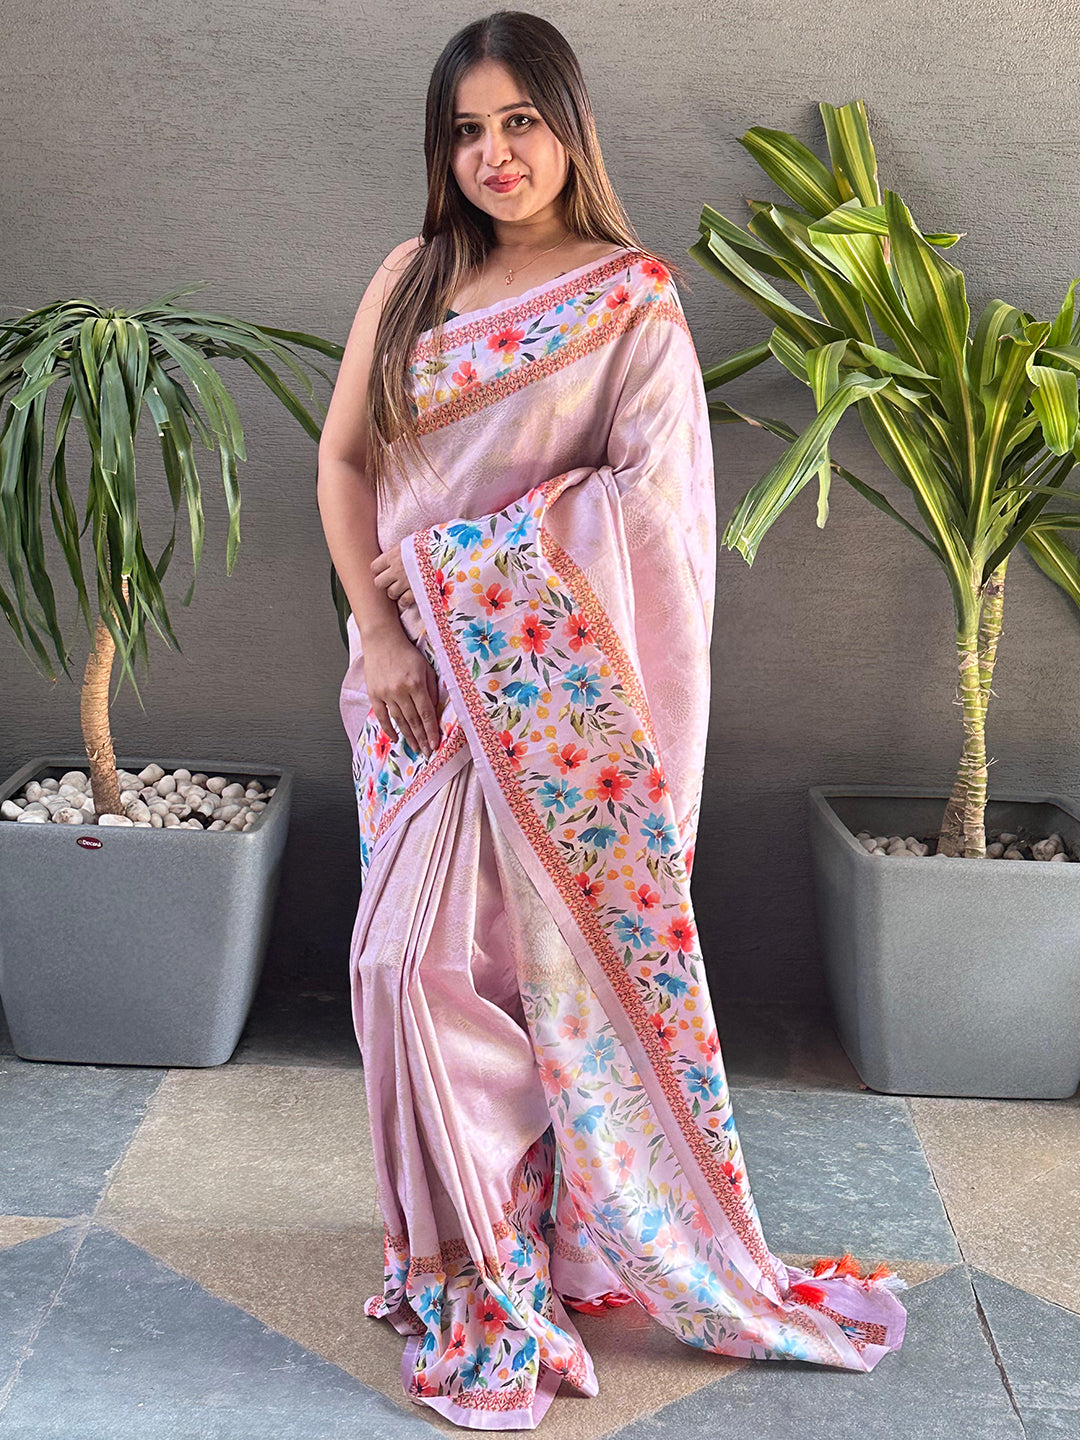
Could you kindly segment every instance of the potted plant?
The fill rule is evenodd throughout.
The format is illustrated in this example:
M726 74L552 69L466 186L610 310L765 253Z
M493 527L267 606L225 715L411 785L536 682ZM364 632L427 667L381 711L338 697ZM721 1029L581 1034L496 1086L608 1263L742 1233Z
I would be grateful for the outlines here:
M866 1084L887 1093L1052 1098L1072 1094L1080 1077L1080 805L1067 796L1015 792L987 800L986 715L1002 621L1005 575L1011 553L1021 543L1049 578L1080 605L1080 566L1062 536L1080 524L1076 494L1063 487L1078 458L1079 327L1073 279L1057 316L1043 320L998 299L988 301L972 329L962 272L941 256L961 235L921 232L899 194L880 188L864 103L842 105L819 104L830 158L827 164L790 133L754 126L740 142L792 203L752 200L745 232L706 205L691 256L769 317L769 338L705 370L705 390L713 390L772 357L811 390L817 415L803 431L713 398L708 406L716 421L759 425L786 442L780 458L741 500L721 539L751 564L768 528L813 478L817 481L817 526L826 524L830 482L836 474L930 551L943 569L951 594L964 744L952 793L894 785L821 785L809 790L815 889L828 990L842 1043ZM910 516L830 456L831 432L853 405L874 448L915 507Z
M41 508L47 492L53 529L92 644L80 688L84 755L36 755L0 784L0 990L17 1054L31 1060L204 1067L228 1060L243 1028L261 969L289 819L292 772L255 759L213 760L114 755L108 689L116 652L140 702L131 657L148 667L147 624L179 652L161 585L174 551L180 505L185 504L194 571L183 605L190 604L205 533L193 434L218 455L229 513L226 569L232 575L241 541L237 460L247 458L237 407L211 359L243 360L317 442L321 427L269 361L282 363L315 398L305 365L330 378L294 346L340 359L342 348L317 337L188 309L173 302L200 286L192 284L130 312L72 299L0 322L0 457L0 539L8 578L0 586L0 605L7 623L42 675L56 683L56 664L72 679L44 542ZM144 404L156 428L173 514L172 532L156 561L146 551L139 513L134 441ZM68 480L66 449L71 419L81 422L91 464L82 516ZM50 460L46 456L47 402L60 396ZM84 571L83 536L90 529L92 557ZM184 386L187 378L202 403L201 412Z

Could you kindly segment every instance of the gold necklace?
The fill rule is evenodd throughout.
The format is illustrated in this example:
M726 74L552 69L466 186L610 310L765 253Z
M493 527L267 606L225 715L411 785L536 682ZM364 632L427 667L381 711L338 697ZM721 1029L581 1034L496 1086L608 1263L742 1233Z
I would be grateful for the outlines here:
M541 258L543 254L549 253L563 244L570 238L569 232L562 240L555 245L547 249L540 252L535 256L533 261L528 261L523 265L518 267L519 271L531 265L537 259ZM508 285L513 281L515 272L512 266L506 274L504 283Z

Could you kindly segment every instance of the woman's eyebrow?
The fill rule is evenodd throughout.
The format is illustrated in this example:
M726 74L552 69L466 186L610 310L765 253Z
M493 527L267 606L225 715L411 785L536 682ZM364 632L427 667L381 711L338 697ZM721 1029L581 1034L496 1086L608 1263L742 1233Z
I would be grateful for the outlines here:
M520 100L499 108L495 113L502 113L508 110L525 107L530 108L536 108L530 101ZM456 112L453 117L454 120L465 118L481 118L475 112Z

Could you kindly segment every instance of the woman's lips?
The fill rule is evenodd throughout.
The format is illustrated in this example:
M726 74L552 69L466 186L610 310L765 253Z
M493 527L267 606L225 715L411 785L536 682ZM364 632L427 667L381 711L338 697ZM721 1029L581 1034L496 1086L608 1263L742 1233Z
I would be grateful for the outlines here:
M515 175L514 177L505 179L497 179L493 177L486 180L484 184L498 193L506 193L515 188L517 184L521 179L521 175Z

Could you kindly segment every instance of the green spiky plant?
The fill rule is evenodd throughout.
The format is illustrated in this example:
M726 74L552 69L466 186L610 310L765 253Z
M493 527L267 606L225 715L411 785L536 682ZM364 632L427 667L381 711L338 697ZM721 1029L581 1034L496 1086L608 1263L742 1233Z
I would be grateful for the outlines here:
M316 399L305 365L333 384L331 377L293 345L341 360L343 347L315 336L177 307L173 302L206 282L171 291L137 310L106 309L86 300L62 301L0 323L0 410L9 402L0 435L0 537L11 589L0 583L0 608L19 642L43 675L56 683L50 645L65 675L72 678L45 549L41 511L47 485L52 523L92 643L81 687L81 720L96 814L122 814L109 714L109 682L117 649L122 657L118 689L126 674L142 707L131 663L133 653L148 667L147 623L180 652L161 585L175 548L180 505L186 503L194 573L182 604L190 605L204 540L204 519L192 430L209 450L217 449L229 516L225 571L232 575L240 544L240 497L236 463L246 457L240 413L211 359L239 359L257 375L316 442L322 426L268 361L275 360L292 372L323 419L327 410ZM144 404L156 428L173 514L172 531L156 562L146 553L138 509L135 440ZM67 475L66 449L72 417L79 419L90 450L89 482L81 522ZM53 387L62 394L50 455L46 457L46 404ZM82 536L89 526L93 549L89 583L82 564ZM340 584L332 570L331 583L342 630ZM205 420L184 387L185 376L203 405Z
M1080 566L1061 534L1080 526L1079 495L1062 487L1079 459L1080 316L1074 316L1075 278L1054 320L1041 320L996 298L985 304L972 336L963 275L937 252L955 245L961 234L921 233L901 197L880 187L864 102L857 99L842 107L820 103L829 154L828 166L791 133L753 126L740 141L792 205L752 199L745 232L706 204L690 256L766 315L773 325L768 339L703 370L707 392L774 358L812 391L817 416L800 434L782 421L747 413L716 398L708 402L713 419L760 426L788 443L775 465L744 495L720 540L752 564L763 535L812 478L818 479L817 526L826 524L831 477L836 474L928 548L945 571L953 602L964 748L939 834L938 853L985 859L986 715L1002 621L1005 572L1011 551L1021 542L1047 576L1080 606ZM883 494L831 459L828 441L842 414L852 404L884 464L908 490L922 523L911 523ZM771 280L797 285L819 313L779 292Z

